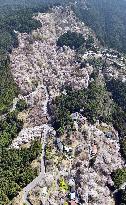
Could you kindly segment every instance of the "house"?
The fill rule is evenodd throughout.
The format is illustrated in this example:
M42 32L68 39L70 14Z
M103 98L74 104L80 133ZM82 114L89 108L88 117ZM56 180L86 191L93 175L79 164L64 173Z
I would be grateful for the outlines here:
M71 187L75 187L75 182L74 178L70 178L69 181L69 186Z
M64 146L64 150L68 155L68 153L72 153L73 149L70 147Z
M75 122L78 118L79 117L79 113L77 112L73 113L71 115L72 120L75 120Z
M71 192L70 194L70 198L71 200L75 200L76 196L75 192Z

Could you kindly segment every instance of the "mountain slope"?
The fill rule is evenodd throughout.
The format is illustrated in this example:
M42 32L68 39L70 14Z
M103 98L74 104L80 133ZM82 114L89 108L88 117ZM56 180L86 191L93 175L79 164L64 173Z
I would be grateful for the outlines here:
M22 113L24 121L24 128L13 141L11 147L18 149L24 143L29 143L40 136L40 131L42 134L42 140L45 148L42 152L42 157L44 154L45 164L43 162L43 157L41 160L44 173L40 171L40 175L24 189L23 199L27 203L27 194L32 204L65 204L76 199L76 203L99 204L110 205L115 203L114 199L111 195L113 191L109 188L116 188L122 186L125 181L125 175L124 160L121 156L120 151L120 141L125 135L125 121L120 117L125 115L125 111L116 100L112 100L112 86L109 85L112 79L123 81L125 84L126 78L126 73L125 69L126 65L124 56L118 52L113 50L108 50L102 47L91 29L77 19L71 8L56 7L45 13L39 13L35 18L41 22L42 27L34 31L30 34L24 34L18 33L19 48L14 48L10 56L11 64L11 71L15 81L20 88L22 95L19 95L19 99L23 99L27 102L28 108L26 113ZM43 126L49 125L50 129L44 135ZM124 170L123 180L120 180L120 174ZM118 134L121 124L122 135ZM124 155L125 148L122 143L122 151ZM47 138L43 142L43 136ZM73 194L77 197L72 198ZM106 82L109 82L107 87ZM125 89L123 91L125 96Z
M100 30L101 39L105 38L106 42L114 46L112 43L117 41L121 42L120 38L112 40L109 33L114 21L114 28L118 27L119 23L116 24L115 19L119 19L121 26L122 24L124 12L118 12L120 8L123 11L124 1L120 3L114 0L107 5L107 1L90 1L83 1L76 2L67 7L57 6L53 8L32 6L35 8L30 9L14 7L2 10L1 15L0 25L2 29L0 41L1 49L1 70L2 76L0 80L2 81L1 94L1 104L0 135L0 172L1 176L0 199L0 204L5 205L9 203L21 205L23 202L28 204L28 198L30 203L35 205L42 204L61 204L68 205L68 203L98 205L102 204L107 205L114 205L116 200L116 194L118 197L118 204L125 204L125 192L126 170L125 166L126 154L126 111L125 107L126 91L126 60L124 55L115 50L103 48L97 38L94 31L78 19L72 10L73 7L75 11L87 24L87 20L92 21L92 13L94 22L94 29ZM21 191L19 198L12 199ZM112 17L112 21L108 20L106 16ZM32 5L32 1L29 1L28 7ZM40 11L32 18L34 12ZM88 17L85 21L82 14ZM102 15L102 21L98 20ZM115 35L115 31L111 36Z
M78 2L75 9L79 17L89 26L95 31L98 37L104 45L107 45L108 47L112 47L119 50L119 51L126 52L126 20L125 22L126 16L126 1L124 0L119 0L121 1L115 0L87 0L86 3L87 7L84 10L83 1L78 1Z

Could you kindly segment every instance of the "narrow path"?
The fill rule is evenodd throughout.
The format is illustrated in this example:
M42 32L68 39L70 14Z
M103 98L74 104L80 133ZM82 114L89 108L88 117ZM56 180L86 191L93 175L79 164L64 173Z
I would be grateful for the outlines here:
M41 139L42 143L42 149L41 160L40 173L38 177L37 177L29 184L23 189L24 194L23 195L23 202L28 205L30 205L30 204L27 199L27 198L29 191L36 187L45 176L45 165L44 160L45 152L45 148L47 137L49 130L51 130L51 127L47 124L43 124L44 131L43 131ZM43 103L43 108L45 115L48 111L47 110L47 105L49 100L49 96L46 86L43 85L43 87L45 91L46 95L46 99Z
M113 196L115 194L120 190L125 190L126 184L126 182L125 182L121 185L120 186L120 187L113 192Z

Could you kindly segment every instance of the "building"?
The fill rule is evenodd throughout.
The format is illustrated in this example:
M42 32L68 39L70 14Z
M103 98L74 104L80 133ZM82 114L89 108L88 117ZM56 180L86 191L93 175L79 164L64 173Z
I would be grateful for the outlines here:
M75 192L71 192L70 194L70 198L71 200L75 200L76 196Z
M79 117L79 113L77 112L73 113L71 115L72 120L75 120L75 122L78 118Z

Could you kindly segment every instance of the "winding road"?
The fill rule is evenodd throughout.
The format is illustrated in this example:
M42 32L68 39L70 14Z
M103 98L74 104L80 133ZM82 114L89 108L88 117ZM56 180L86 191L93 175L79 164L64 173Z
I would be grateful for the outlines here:
M39 185L40 181L45 177L45 166L44 161L45 149L48 133L51 129L52 131L52 126L51 128L48 124L44 124L42 125L44 129L44 130L42 134L41 140L42 142L42 149L41 160L40 173L38 177L37 177L29 184L23 189L23 202L28 205L31 205L28 201L27 197L29 192L30 191L38 185ZM43 85L43 87L45 91L46 95L46 99L43 103L43 108L45 115L48 111L47 110L47 105L49 100L49 96L46 86Z

